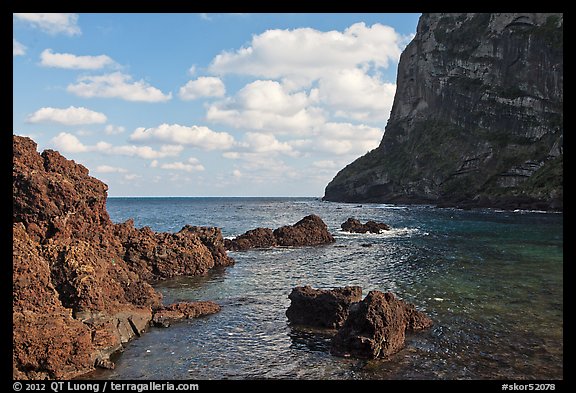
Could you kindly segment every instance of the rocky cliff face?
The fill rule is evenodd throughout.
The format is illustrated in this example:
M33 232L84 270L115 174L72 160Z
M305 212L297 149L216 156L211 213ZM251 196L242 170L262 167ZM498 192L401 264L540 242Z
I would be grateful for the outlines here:
M380 146L342 169L326 187L324 199L330 201L396 203L433 203L442 205L563 210L563 14L481 14L422 14L415 37L402 54L398 68L397 89L391 114Z

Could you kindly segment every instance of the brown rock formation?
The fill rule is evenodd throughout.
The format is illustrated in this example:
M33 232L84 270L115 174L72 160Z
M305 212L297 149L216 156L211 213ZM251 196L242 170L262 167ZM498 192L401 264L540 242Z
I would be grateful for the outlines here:
M335 329L341 327L348 316L350 305L361 300L362 292L362 288L358 286L350 286L329 290L315 289L309 286L305 286L294 288L288 297L291 300L291 304L285 313L292 324L303 325Z
M171 323L179 321L184 319L195 318L205 315L213 314L219 312L221 308L218 304L210 301L199 301L197 302L185 302L175 303L157 310L156 311L152 319L153 325L160 327L169 327Z
M341 226L342 230L352 233L366 233L368 232L377 234L385 231L390 230L390 226L384 223L380 223L370 220L363 224L358 220L354 218L348 218L346 222L342 223Z
M47 150L40 154L36 151L37 144L29 138L13 136L13 377L20 379L67 379L90 371L96 364L110 368L109 355L146 329L152 317L152 311L161 307L161 296L149 284L148 280L179 275L205 274L213 266L226 266L234 262L226 254L219 228L185 227L177 234L155 233L148 228L136 229L131 221L117 225L112 223L106 210L107 185L89 175L85 167L65 158L55 151Z
M332 341L331 353L338 356L348 356L364 358L371 358L386 357L395 353L404 347L406 329L419 330L431 326L432 322L427 316L415 310L414 306L396 298L394 294L390 292L370 291L364 300L352 306L347 319Z
M268 228L258 228L248 231L232 240L226 239L225 246L227 250L241 251L253 248L268 248L278 246L289 246L293 247L312 246L327 244L331 243L335 241L322 219L316 215L308 215L293 225L282 226L273 231Z
M279 246L290 246L294 247L301 246L313 246L331 243L335 241L332 235L330 234L326 225L318 215L309 215L291 226L284 226L279 228L274 231L274 235L277 240Z
M225 243L226 249L234 251L242 251L253 248L268 248L277 246L277 242L272 230L268 228L255 228L257 229L250 230L232 240L228 239L225 239Z

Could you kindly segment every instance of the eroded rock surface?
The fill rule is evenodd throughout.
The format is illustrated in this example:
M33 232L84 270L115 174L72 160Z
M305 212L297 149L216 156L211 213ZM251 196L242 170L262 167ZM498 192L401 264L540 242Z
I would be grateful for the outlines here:
M350 307L349 315L344 324L332 340L331 353L338 356L348 356L362 358L380 358L390 356L403 348L405 343L405 333L407 329L415 331L432 326L432 321L424 314L415 310L414 306L399 299L391 292L370 291L364 300Z
M362 296L362 288L358 286L350 286L328 290L316 289L309 286L302 286L294 288L288 297L292 301L286 312L287 317L292 324L334 329L342 326L348 315L351 304L360 301Z
M305 246L315 246L332 243L335 241L327 226L319 216L315 215L308 215L293 225L288 225L272 230L268 228L257 228L249 231L231 240L226 238L225 243L226 250L241 251L254 248L268 248L278 246L300 247Z
M88 169L50 149L38 154L36 143L29 138L13 136L13 377L19 379L69 379L92 370L94 366L113 367L108 357L125 343L144 332L151 321L153 312L162 307L161 296L150 285L151 280L179 275L203 274L215 266L228 266L234 262L226 254L220 229L187 226L177 233L156 233L148 228L135 229L131 221L121 224L112 223L106 210L107 185L89 175Z
M348 218L346 222L342 223L341 226L342 230L352 233L373 233L378 234L384 231L390 230L390 226L384 223L377 222L370 220L363 224L357 219L353 218Z
M411 203L436 204L441 206L476 207L494 207L508 209L563 210L563 13L422 13L415 36L400 57L395 98L383 138L379 146L342 169L326 187L324 199L338 202Z

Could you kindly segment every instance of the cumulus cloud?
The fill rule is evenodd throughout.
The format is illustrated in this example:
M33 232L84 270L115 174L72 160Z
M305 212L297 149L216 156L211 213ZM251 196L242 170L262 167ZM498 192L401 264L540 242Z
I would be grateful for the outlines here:
M77 23L78 21L78 14L70 13L14 13L13 17L18 20L26 22L39 29L50 34L63 34L72 36L81 34L81 30Z
M127 173L128 171L127 169L119 167L115 167L107 165L100 165L96 167L94 171L98 173Z
M107 124L104 131L106 135L113 135L122 133L125 131L125 127L121 126L111 125L113 124Z
M64 153L96 152L108 155L117 155L147 159L151 160L161 158L179 155L183 151L183 146L165 145L161 146L159 150L155 150L148 146L122 145L116 146L102 140L94 145L85 145L74 135L66 132L62 132L50 140L51 145L56 149Z
M203 97L223 97L225 94L225 86L221 79L217 77L200 77L187 83L179 89L179 97L183 100L192 100Z
M57 150L64 153L78 153L90 151L89 150L88 146L84 145L77 137L72 134L64 132L62 132L50 140L51 145Z
M322 110L312 105L314 101L314 95L303 92L289 93L278 81L264 80L257 80L241 88L235 96L212 104L208 108L206 116L207 120L226 124L238 128L244 128L253 130L277 133L306 133L312 126L321 124L325 121Z
M191 157L185 162L175 162L162 164L160 167L163 169L172 170L179 170L189 172L193 172L204 171L205 169L196 158Z
M25 55L26 51L26 47L15 39L13 37L13 57L17 56L21 56Z
M157 102L164 102L169 100L173 97L171 93L165 94L160 90L150 85L143 80L132 82L132 76L118 72L113 73L95 76L83 76L79 78L77 83L68 85L67 91L81 97L89 98L93 97L118 98L130 101Z
M234 144L234 139L230 134L223 132L216 132L204 126L184 126L177 124L162 124L157 127L149 128L139 127L130 136L130 140L137 142L149 141L169 143L194 147L209 150L225 150L231 148Z
M293 140L288 142L295 150L303 152L320 152L340 156L347 155L352 157L364 154L369 151L377 147L382 139L383 133L382 129L365 125L357 125L349 123L343 123L329 122L318 127L314 131L314 135L310 138Z
M378 76L373 76L367 75L362 69L346 69L329 72L319 80L318 95L319 100L330 108L337 116L359 120L369 120L374 121L387 119L391 109L396 89L396 84L382 81Z
M107 117L102 113L93 111L84 107L77 107L71 106L64 109L48 107L41 108L27 117L27 123L56 123L68 125L79 125L103 123L107 122Z
M291 156L297 155L297 153L289 143L278 141L273 135L253 132L249 132L245 134L243 141L238 144L243 150L252 153L258 153L262 154L279 153Z
M115 65L115 63L110 57L105 55L91 56L79 56L68 53L55 53L50 49L46 49L40 54L41 60L41 66L58 68L73 69L94 70L103 68L107 66Z
M224 51L215 57L209 67L209 71L217 75L231 73L276 79L285 78L295 83L303 85L321 77L334 69L350 69L359 66L388 67L390 61L397 61L408 38L401 35L392 28L378 23L368 27L363 22L352 25L342 32L336 31L323 32L310 28L300 28L292 30L268 30L261 34L253 36L249 45L232 52Z

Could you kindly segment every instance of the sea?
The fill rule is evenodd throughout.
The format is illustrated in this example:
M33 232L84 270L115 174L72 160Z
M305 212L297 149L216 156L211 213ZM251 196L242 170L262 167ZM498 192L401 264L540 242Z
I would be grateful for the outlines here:
M115 370L98 370L86 378L123 380L148 379L196 380L245 379L367 380L439 380L472 379L554 380L563 379L563 214L537 211L503 211L492 209L463 210L422 205L352 204L325 202L319 198L251 197L169 197L125 198L108 198L107 208L112 220L117 223L133 218L136 227L148 226L155 231L178 232L185 224L220 227L224 237L233 238L255 227L275 228L295 223L310 213L320 216L336 239L335 243L316 247L263 249L229 253L235 260L234 266L213 270L205 276L175 278L154 284L165 302L211 300L223 306L219 313L174 324L168 328L150 328L147 333L132 341L116 357ZM434 326L426 331L407 335L405 348L386 359L369 360L337 357L330 354L331 331L290 326L285 313L290 303L288 296L293 287L305 285L326 289L351 285L361 285L364 297L370 290L391 291L434 319ZM341 231L340 225L350 217L387 223L393 229L380 234L352 234Z

